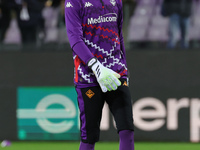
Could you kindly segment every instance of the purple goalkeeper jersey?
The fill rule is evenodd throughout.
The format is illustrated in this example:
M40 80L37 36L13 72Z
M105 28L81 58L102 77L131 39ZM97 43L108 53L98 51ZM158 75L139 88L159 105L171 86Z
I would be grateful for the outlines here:
M67 32L70 44L73 51L73 56L75 68L74 82L76 86L80 88L94 86L98 85L96 78L91 69L87 66L87 62L93 57L95 57L100 61L102 65L113 70L121 75L121 78L127 78L127 69L125 51L123 38L122 31L122 25L123 21L122 17L123 15L122 4L122 0L65 0L65 17Z

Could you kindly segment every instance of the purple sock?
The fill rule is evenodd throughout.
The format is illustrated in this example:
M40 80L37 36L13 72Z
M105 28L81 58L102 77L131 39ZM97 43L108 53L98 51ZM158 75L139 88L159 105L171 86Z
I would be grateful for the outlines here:
M82 141L80 144L79 150L94 150L94 148L95 144L83 143Z
M120 142L120 146L119 150L134 150L134 132L129 130L123 130L119 132Z

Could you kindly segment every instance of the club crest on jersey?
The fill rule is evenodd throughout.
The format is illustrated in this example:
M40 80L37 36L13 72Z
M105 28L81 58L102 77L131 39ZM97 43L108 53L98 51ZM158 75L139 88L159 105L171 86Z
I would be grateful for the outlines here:
M110 0L110 2L114 7L116 4L116 0Z
M73 7L71 3L69 2L67 2L66 7L66 8Z
M90 7L94 5L89 2L85 2L85 7Z

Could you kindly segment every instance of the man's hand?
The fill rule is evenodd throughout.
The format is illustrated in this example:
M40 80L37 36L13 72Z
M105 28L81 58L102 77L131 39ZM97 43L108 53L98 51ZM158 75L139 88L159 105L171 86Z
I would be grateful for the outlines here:
M112 70L105 67L95 58L92 58L88 63L88 65L92 70L94 73L101 88L103 92L111 91L112 90L116 90L118 86L122 85L121 84L120 80L117 78L120 78L120 75Z

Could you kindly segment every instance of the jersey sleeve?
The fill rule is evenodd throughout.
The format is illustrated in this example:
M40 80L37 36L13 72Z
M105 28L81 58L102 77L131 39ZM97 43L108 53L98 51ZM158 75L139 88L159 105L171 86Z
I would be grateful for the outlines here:
M82 8L81 4L79 0L65 0L65 18L67 33L69 39L70 45L72 49L79 57L82 61L86 63L93 57L94 57L88 48L85 44L83 40L82 20L81 17L81 8Z
M119 2L119 10L118 25L119 31L120 45L121 49L125 56L126 56L125 48L124 43L123 33L122 29L123 25L123 11L122 0L118 0Z

